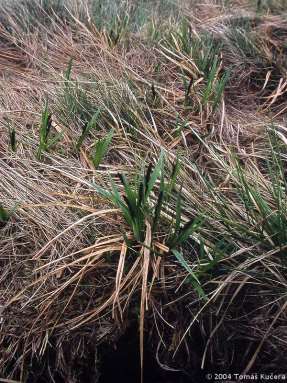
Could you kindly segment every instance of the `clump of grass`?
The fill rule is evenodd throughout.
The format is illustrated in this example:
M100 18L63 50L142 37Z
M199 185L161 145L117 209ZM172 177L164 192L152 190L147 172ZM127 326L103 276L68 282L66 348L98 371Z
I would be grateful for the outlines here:
M99 194L113 202L115 206L119 208L128 226L132 230L133 236L136 241L135 246L124 233L127 248L136 248L139 244L141 248L139 254L137 250L135 253L143 256L143 276L141 302L140 317L140 335L141 367L143 371L143 331L145 312L145 307L147 298L145 294L148 289L148 276L152 256L157 256L158 252L155 247L161 247L158 243L159 239L158 224L163 221L161 215L173 192L179 170L179 161L174 164L169 181L165 182L164 167L164 156L162 152L160 157L154 168L150 163L145 174L137 179L133 187L123 174L117 174L124 190L124 195L121 194L113 181L112 184L112 191L107 191L97 186L95 186ZM184 269L189 273L191 285L201 299L207 299L200 282L195 273L184 258L183 254L178 250L201 225L202 221L199 219L195 219L180 227L181 221L181 211L180 202L177 205L175 227L168 230L173 234L167 236L165 246L166 250L173 254ZM157 196L153 196L154 202L152 204L151 197L157 191ZM159 179L158 191L156 185Z
M287 243L287 223L286 214L287 210L286 199L287 191L284 173L284 167L283 162L280 157L279 141L273 129L268 133L269 139L271 156L267 161L266 166L268 170L268 175L271 182L267 189L269 195L273 201L269 201L260 189L259 185L253 184L248 180L242 167L237 160L236 165L238 180L238 190L243 201L248 221L254 227L254 231L258 234L256 236L260 242L265 243L265 246L278 247L284 247Z
M122 196L114 182L112 182L113 190L109 192L103 189L96 187L97 191L104 197L110 199L121 211L126 222L133 232L134 238L138 243L143 244L146 236L146 223L148 222L151 228L151 236L156 240L158 233L157 231L159 223L162 219L162 212L168 204L171 199L179 170L179 164L178 160L174 165L169 181L165 181L164 168L164 157L162 153L160 158L153 170L152 164L149 165L146 172L143 177L137 179L133 187L122 173L118 175L120 181L124 189L124 195ZM176 208L176 218L175 222L171 221L171 226L168 231L172 234L167 235L165 242L169 249L186 268L187 264L178 249L189 239L191 235L201 227L202 223L202 218L196 218L191 220L181 227L182 220L181 217L181 205L180 203L181 197L179 192ZM200 297L205 296L195 275L191 273L194 277L196 290L200 293ZM155 200L153 204L151 200L152 195ZM159 179L158 191L157 184ZM157 197L154 195L156 190Z
M203 106L208 106L208 104L212 104L212 112L215 112L218 107L221 100L226 85L228 81L230 75L228 71L225 71L221 77L219 76L220 66L219 61L218 63L218 58L215 58L211 69L206 80L206 85L202 95L202 102Z
M129 21L129 17L130 16L126 15L122 18L118 16L116 16L112 22L109 30L107 33L107 37L110 47L113 47L117 45L123 38L126 33L127 33Z
M211 145L208 148L216 160L221 166L223 165L228 173L234 187L233 192L235 193L237 202L240 206L235 205L236 209L230 207L230 197L218 192L218 188L212 179L207 179L202 176L206 188L213 202L212 209L208 214L211 220L212 216L222 223L234 237L239 238L247 244L256 243L268 248L279 247L284 247L286 243L286 222L285 218L286 206L286 185L284 173L284 164L282 155L284 151L276 134L274 128L269 130L268 134L269 148L269 154L264 163L265 172L262 176L258 167L255 163L251 162L248 167L232 152L228 152L228 159L229 163L224 161ZM206 215L208 210L202 214Z
M230 28L227 32L226 36L231 49L233 50L236 55L240 55L245 65L255 60L260 60L260 51L257 45L257 41L254 35L254 31L252 34L253 27L252 29L252 20L248 20L244 21L243 25L237 27L231 24Z
M7 120L5 125L6 125L8 129L9 141L9 145L10 149L14 152L16 152L17 148L16 135L16 131L15 127L12 127L11 122L9 119Z
M184 19L178 28L178 31L173 31L163 39L163 54L169 58L172 62L176 62L182 75L185 91L184 101L187 107L197 113L204 110L207 117L212 115L217 109L221 100L230 75L229 70L223 68L221 53L222 48L222 44L210 34L206 33L198 34L194 34L188 21Z
M97 117L99 117L99 106L93 103L88 95L88 91L84 88L78 80L79 79L72 79L73 59L70 59L63 75L64 79L63 86L61 90L59 99L58 112L60 120L68 127L73 123L82 130L82 134L77 144L81 145L82 138L84 140ZM94 92L99 91L95 87Z
M74 1L68 0L43 0L39 1L35 0L10 0L12 1L3 2L2 9L4 10L3 15L11 15L10 21L8 17L5 21L8 25L16 23L17 28L21 28L22 32L27 34L37 30L40 25L50 29L54 27L56 22L60 20L67 22L72 22L71 13L77 14L80 19L84 20L83 13L83 6L75 3Z
M284 0L256 0L256 11L259 12L267 12L273 14L277 14L282 12L286 9L286 5Z
M222 67L222 61L220 55L222 45L211 36L207 35L203 35L196 38L193 38L190 43L191 47L191 56L195 63L199 71L199 75L203 76L205 83L202 92L201 104L207 108L211 103L211 113L215 112L221 100L222 96L230 75L228 70L224 70Z
M49 135L51 128L52 121L51 118L51 114L49 113L48 106L48 102L46 102L42 115L39 132L39 145L37 155L38 159L41 159L43 151L47 151L48 147L48 143Z
M76 144L76 148L78 152L79 151L84 141L92 129L94 129L97 125L97 123L101 113L101 112L100 108L92 117L90 121L84 125L82 129L82 133L78 140Z
M39 144L37 152L37 157L39 160L42 159L43 152L50 151L48 150L52 147L61 139L62 135L61 133L57 134L58 135L51 136L52 118L48 108L48 102L46 101L44 109L42 113L41 121L39 129Z
M160 17L166 19L170 17L176 20L180 18L181 12L180 13L181 1L165 0L129 1L113 0L94 0L91 7L92 20L98 30L103 31L110 37L113 30L112 39L117 36L133 32L139 33L142 29L143 31L148 23L151 28L150 20L158 20ZM159 28L160 23L155 23L159 25L153 28L154 33L152 39L153 40ZM152 37L150 33L148 37Z
M120 208L127 223L131 228L136 240L141 243L144 241L145 233L145 223L147 219L154 227L158 216L159 216L163 200L165 187L163 181L163 154L160 158L153 171L151 163L146 173L141 180L139 180L133 188L123 174L119 174L119 179L123 187L126 194L122 197L114 182L112 182L113 190L108 192L98 188L97 189L103 196L111 200L116 206ZM150 204L150 196L160 175L161 177L161 185L158 200L156 206L152 207ZM158 213L152 218L156 211Z
M0 227L4 227L8 222L10 218L11 215L8 210L4 208L2 204L0 202Z
M14 128L9 131L10 145L12 151L15 152L16 152L17 147L16 140L16 132L15 128Z
M91 160L96 170L107 153L112 140L114 134L114 130L113 129L109 132L108 132L107 136L101 139L96 142L95 147L91 156Z

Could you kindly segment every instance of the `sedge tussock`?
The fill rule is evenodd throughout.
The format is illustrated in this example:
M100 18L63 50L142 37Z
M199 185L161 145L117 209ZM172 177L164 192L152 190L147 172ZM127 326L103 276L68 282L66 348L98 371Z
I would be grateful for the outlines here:
M0 369L5 381L33 379L33 367L43 364L43 378L52 381L57 375L72 383L82 382L88 354L94 356L90 374L98 379L97 354L100 344L115 344L131 323L137 323L141 380L145 379L145 349L149 346L160 366L168 370L185 371L190 380L199 381L195 371L212 366L229 371L280 371L286 363L286 248L287 244L286 153L286 25L283 1L162 1L73 1L3 1L0 5L0 264L0 347Z

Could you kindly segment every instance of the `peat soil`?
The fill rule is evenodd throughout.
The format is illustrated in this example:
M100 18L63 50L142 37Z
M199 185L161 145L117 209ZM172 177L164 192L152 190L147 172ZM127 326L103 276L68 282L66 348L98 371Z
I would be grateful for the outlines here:
M133 383L140 382L140 358L139 345L138 326L135 324L128 328L123 336L119 340L116 347L104 345L99 351L101 362L99 366L100 376L99 383L107 383L118 382ZM197 383L206 382L205 378L206 372L202 371L199 364L196 367L193 362L193 367L188 371L169 371L160 367L155 357L155 351L150 349L147 343L144 350L144 383Z
M140 355L138 325L136 322L127 328L125 332L119 339L116 344L103 343L97 347L97 357L99 361L97 364L97 375L93 367L95 354L91 353L91 360L85 359L84 363L79 362L71 368L77 370L77 383L112 383L116 382L133 383L139 383L141 380ZM155 350L148 346L150 342L147 339L144 349L144 383L198 383L211 382L205 378L207 371L200 370L200 358L198 356L202 355L203 345L201 341L197 339L194 345L194 352L192 356L192 361L188 370L170 371L162 368L158 363L155 356ZM30 369L27 383L74 383L74 381L63 379L58 373L52 372L52 366L49 367L50 371L38 364L33 363ZM51 374L53 377L52 381Z

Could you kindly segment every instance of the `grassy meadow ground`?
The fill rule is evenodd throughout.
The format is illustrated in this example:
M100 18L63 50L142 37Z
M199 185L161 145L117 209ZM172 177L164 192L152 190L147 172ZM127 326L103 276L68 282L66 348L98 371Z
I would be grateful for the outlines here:
M202 369L240 373L263 372L286 373L287 311L287 203L286 194L287 128L285 120L287 109L287 7L285 0L78 0L0 0L0 381L37 381L42 374L48 382L60 377L66 382L96 381L100 371L99 345L116 343L133 322L137 326L141 368L145 370L145 347L150 351L162 368L183 370L193 380L193 372ZM90 377L84 380L82 372L89 365Z

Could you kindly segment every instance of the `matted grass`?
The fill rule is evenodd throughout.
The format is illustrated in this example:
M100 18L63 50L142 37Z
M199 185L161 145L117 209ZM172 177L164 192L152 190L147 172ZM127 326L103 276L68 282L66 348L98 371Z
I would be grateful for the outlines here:
M236 372L263 371L284 372L286 336L286 157L286 62L284 3L268 1L96 1L36 1L1 2L0 57L1 86L0 105L0 263L0 362L1 378L25 381L33 371L33 366L43 365L43 374L51 380L59 375L72 382L82 381L82 370L88 363L95 380L98 375L97 348L100 343L116 342L131 321L138 321L141 365L144 372L144 339L148 338L156 359L163 368L182 369L192 378L192 370L216 368ZM200 328L204 350L193 351L194 328Z

